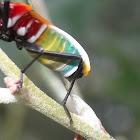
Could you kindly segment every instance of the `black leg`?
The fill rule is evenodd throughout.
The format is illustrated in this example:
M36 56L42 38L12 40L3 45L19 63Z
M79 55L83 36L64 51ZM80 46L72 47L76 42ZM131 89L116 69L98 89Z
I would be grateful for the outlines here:
M4 6L2 10L2 18L3 22L2 29L2 33L5 33L7 29L7 27L9 16L9 7L10 1L9 0L5 0L4 2Z
M40 53L41 51L42 55L46 55L51 56L64 58L69 59L76 60L80 60L81 58L81 56L76 54L62 53L51 51L44 51L42 47L43 46L41 46L34 44L26 42L22 41L24 42L18 42L16 43L20 46L23 46L27 51L38 54L39 53Z
M23 81L23 72L24 74L26 70L39 58L42 54L41 52L27 65L24 69L21 70L20 79L20 85L18 87L18 91L19 91L21 87L22 89Z
M11 37L6 36L7 28L8 21L9 17L9 7L10 1L9 0L5 0L3 5L0 6L0 17L2 20L3 21L2 26L0 30L0 39L6 41L6 42L10 42L14 39L9 38Z
M72 118L68 109L66 106L66 103L68 98L70 94L76 79L77 79L77 77L80 71L81 71L82 63L82 59L80 59L77 71L76 71L73 79L67 93L62 103L63 103L63 105L64 109L70 120L70 124L72 124L73 123Z
M31 44L27 42L21 42L16 44L22 45L27 51L34 53L35 53L39 54L22 70L21 71L21 83L20 88L22 87L23 79L23 73L32 65L34 61L38 59L41 55L45 55L57 57L66 58L66 59L79 60L79 63L78 68L74 75L74 77L69 88L67 93L62 103L63 103L63 105L64 109L70 120L70 124L72 124L73 123L72 118L68 109L66 106L66 103L68 98L70 94L76 79L77 79L77 77L80 71L81 71L82 65L82 59L80 55L72 54L64 53L54 52L48 51L44 51L42 47L35 44Z

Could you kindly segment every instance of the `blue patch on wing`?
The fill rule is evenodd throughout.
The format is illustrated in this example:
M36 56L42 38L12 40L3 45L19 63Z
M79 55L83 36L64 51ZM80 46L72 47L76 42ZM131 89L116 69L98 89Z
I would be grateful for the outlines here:
M73 74L75 71L73 69L77 70L74 68L78 67L79 63L79 60L71 60L68 64L59 71L63 76L67 75L68 72L69 74L70 70L72 72L69 76ZM67 41L65 48L64 53L75 54L81 55L80 54L73 44L74 43L68 42Z
M67 72L68 74L71 70L72 72L72 68L73 69L78 66L79 62L79 60L71 60L73 61L69 61L71 62L67 64L64 68L60 70L60 73L63 75L67 75ZM73 71L74 72L69 75L69 76L73 74L75 71Z

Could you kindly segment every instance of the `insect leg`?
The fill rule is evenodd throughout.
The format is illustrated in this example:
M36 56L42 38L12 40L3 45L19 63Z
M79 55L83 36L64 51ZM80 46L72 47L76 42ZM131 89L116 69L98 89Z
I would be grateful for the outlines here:
M33 53L37 53L38 54L37 57L32 60L21 72L22 73L24 73L30 65L42 55L46 55L51 56L65 58L75 60L79 60L78 68L74 75L74 77L69 88L67 93L62 103L63 103L63 105L64 109L70 120L70 124L72 124L73 123L72 118L68 109L66 106L66 103L68 98L70 94L76 79L77 79L77 77L80 71L81 71L82 63L82 59L80 55L74 54L63 53L55 52L47 51L43 51L41 46L35 44L31 44L27 42L22 42L22 46L28 51ZM23 80L23 76L22 78L23 75L21 73L21 79ZM21 81L22 84L24 82L22 81Z
M9 0L5 0L4 3L4 7L2 9L2 18L3 22L2 29L2 33L5 33L7 29L7 27L9 16L9 7L10 1Z
M20 85L18 87L18 91L21 87L22 89L23 81L23 72L24 74L26 70L39 58L42 54L41 51L30 63L25 66L27 67L23 67L25 68L21 70L20 77Z
M46 55L44 54L49 55L51 55L52 56L65 58L70 59L79 60L79 63L77 71L76 71L73 79L66 95L62 103L63 103L63 105L64 109L70 120L70 124L72 124L73 123L72 118L68 109L66 106L66 103L68 98L70 94L76 79L77 79L77 77L80 71L81 71L82 63L82 59L80 55L70 54L64 53L52 52L46 51L42 51L42 55ZM36 51L32 50L30 51L33 52L38 53Z
M76 54L62 53L51 51L44 51L42 47L42 46L37 45L35 44L29 43L25 41L18 42L18 40L16 40L17 45L22 46L24 48L28 51L32 52L33 53L37 53L35 54L41 53L42 55L46 55L51 56L64 58L69 59L76 60L80 60L81 58L81 56Z
M20 85L19 85L17 90L18 90L19 92L20 88L22 88L23 82L23 72L24 74L26 70L42 55L42 52L43 48L36 47L38 46L31 43L29 43L25 41L23 41L17 38L15 38L15 40L17 48L21 50L24 46L25 49L26 47L31 49L31 50L35 48L38 50L38 55L29 63L22 69L21 68L20 79Z
M66 103L68 98L70 94L76 79L77 79L78 75L81 70L82 66L82 59L80 55L75 54L61 53L56 52L42 51L42 54L51 55L52 56L64 58L75 60L79 60L78 68L74 75L74 77L69 88L67 93L62 103L63 103L63 105L64 109L70 120L70 124L72 124L73 123L72 118L68 109L66 106Z
M64 109L70 120L70 124L74 123L73 122L69 111L67 107L66 108L66 103L68 98L70 94L76 79L77 79L77 77L80 71L81 71L82 65L82 59L80 59L79 62L78 68L76 72L75 73L74 77L69 88L67 93L62 103L63 103L63 105Z
M79 60L78 68L74 75L74 77L69 88L67 93L62 103L63 103L63 105L64 109L70 120L70 124L71 124L73 123L72 118L68 109L66 106L66 103L68 98L70 94L76 79L77 79L78 75L81 70L82 66L82 59L80 55L73 54L63 53L54 52L46 51L42 51L42 55L47 55L57 57L65 58L75 60ZM35 53L39 53L39 51L34 49L29 48L25 48L29 51Z
M12 40L12 39L6 36L3 36L3 34L6 34L8 21L9 17L9 7L10 1L9 0L5 0L4 3L3 7L1 4L0 11L0 18L2 18L3 24L2 22L2 26L0 30L0 39L6 41L7 42L11 42Z

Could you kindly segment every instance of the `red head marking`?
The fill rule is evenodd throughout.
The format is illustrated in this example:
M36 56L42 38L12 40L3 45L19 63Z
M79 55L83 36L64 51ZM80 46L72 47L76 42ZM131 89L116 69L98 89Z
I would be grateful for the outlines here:
M12 18L17 16L21 16L26 13L32 10L33 8L31 6L21 3L12 3L11 1L10 6L9 18Z

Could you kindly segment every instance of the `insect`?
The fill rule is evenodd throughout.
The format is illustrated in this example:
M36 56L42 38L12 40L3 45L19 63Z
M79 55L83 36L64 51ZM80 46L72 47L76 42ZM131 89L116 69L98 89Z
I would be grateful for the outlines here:
M87 54L80 44L71 36L65 32L44 19L36 13L35 12L31 6L21 3L14 3L9 1L11 0L6 0L2 2L0 2L0 39L5 41L8 42L15 41L16 45L19 50L23 49L23 48L27 50L29 54L33 57L33 59L25 68L21 70L20 82L19 89L22 88L23 80L23 73L37 60L44 65L64 77L68 79L71 83L66 95L62 103L65 111L68 116L70 120L70 125L73 122L69 111L66 106L66 103L74 84L76 79L80 78L87 75L90 70L90 63L89 58Z

